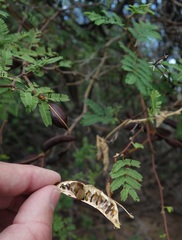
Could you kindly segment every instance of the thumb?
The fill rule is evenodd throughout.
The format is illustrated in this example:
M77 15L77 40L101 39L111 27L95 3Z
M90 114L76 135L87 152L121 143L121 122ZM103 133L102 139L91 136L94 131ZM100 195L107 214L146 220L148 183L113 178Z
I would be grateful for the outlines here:
M56 186L47 186L40 189L35 192L31 195L29 197L23 204L20 208L19 211L14 220L13 225L9 226L6 230L2 232L2 238L4 233L4 239L9 239L20 240L27 239L25 240L34 239L47 240L52 239L52 228L53 212L60 197L60 193Z

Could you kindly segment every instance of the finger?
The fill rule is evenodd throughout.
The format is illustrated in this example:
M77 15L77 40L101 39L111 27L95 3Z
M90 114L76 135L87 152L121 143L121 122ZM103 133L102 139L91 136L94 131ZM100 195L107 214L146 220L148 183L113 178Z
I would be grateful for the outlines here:
M34 166L17 164L6 163L0 162L0 196L16 196L22 193L31 193L47 185L51 185L61 181L59 180L61 179L59 174L51 170L49 170Z
M20 195L16 197L5 197L0 198L0 217L1 215L0 222L0 232L8 226L12 224L15 217L19 209L24 202L27 198L27 196L21 195Z
M27 198L29 196L25 195L19 195L16 197L7 197L9 196L2 197L4 196L0 197L0 209L8 209L16 213L16 211L17 213L20 207Z
M6 209L7 210L0 210L1 221L0 222L0 232L1 232L8 226L12 224L16 214L10 210Z
M31 239L47 240L52 239L52 227L53 211L59 199L60 193L55 186L47 186L41 189L40 189L35 192L24 202L14 220L13 225L10 226L0 234L0 239L4 240L5 239L10 239L19 240L24 239L28 240Z

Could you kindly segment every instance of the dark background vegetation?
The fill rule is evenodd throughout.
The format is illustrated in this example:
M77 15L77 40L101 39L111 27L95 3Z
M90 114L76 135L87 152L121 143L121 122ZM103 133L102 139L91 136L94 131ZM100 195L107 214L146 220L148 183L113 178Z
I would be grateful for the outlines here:
M42 86L49 86L57 92L69 95L70 101L60 104L67 114L68 118L68 124L75 139L73 142L63 142L53 147L46 158L42 158L43 146L46 141L52 137L66 134L66 130L53 126L45 127L37 111L28 113L20 103L18 117L9 114L7 120L1 120L0 144L0 157L2 161L17 162L39 165L56 170L61 174L63 180L79 180L91 183L104 191L109 177L109 172L113 165L113 156L125 148L133 135L132 127L136 128L133 133L136 133L138 126L132 126L120 129L116 141L109 143L109 150L110 164L107 173L102 172L103 164L97 160L96 135L104 137L125 119L133 119L145 117L145 108L148 104L148 99L143 97L135 86L125 84L124 79L126 73L121 67L121 60L125 54L118 44L119 40L130 49L134 51L135 41L131 35L111 25L95 25L82 13L94 11L99 13L103 9L117 13L124 24L132 24L128 21L129 13L127 7L131 4L144 4L151 3L151 8L155 14L135 15L133 21L143 21L147 20L159 27L158 31L161 36L161 40L155 40L149 43L142 43L137 50L141 58L145 58L149 62L156 60L165 54L169 55L168 60L179 64L182 52L182 4L180 0L126 1L100 1L75 0L51 1L47 0L17 1L0 1L3 10L8 12L9 16L5 21L11 33L27 31L33 28L42 30L41 44L47 48L51 47L56 52L73 63L70 67L50 68L45 69L42 78L33 74L29 76L30 80ZM62 196L55 216L54 229L55 239L109 239L147 240L164 238L164 223L161 214L161 199L159 193L159 187L153 174L151 156L155 154L155 165L163 188L164 205L173 207L173 213L166 213L167 224L171 240L182 240L182 231L181 227L182 217L181 201L182 197L182 131L179 126L182 118L180 114L167 120L158 130L154 123L150 130L154 154L146 141L149 136L146 127L138 136L136 140L144 144L144 149L140 149L127 155L142 162L140 171L143 176L142 188L139 194L140 202L135 202L129 198L123 205L135 216L135 220L130 220L121 210L120 217L122 225L120 230L115 230L110 222L103 217L98 211L78 201L74 201ZM85 127L80 120L85 112L85 106L84 99L91 99L103 108L109 106L115 110L116 122L105 125L101 122ZM182 107L181 96L181 84L174 86L158 76L157 85L165 98L163 110L174 111ZM21 68L21 63L14 61L11 71L16 74L17 69ZM119 191L115 191L112 197L120 202ZM90 82L93 82L91 89L87 93Z

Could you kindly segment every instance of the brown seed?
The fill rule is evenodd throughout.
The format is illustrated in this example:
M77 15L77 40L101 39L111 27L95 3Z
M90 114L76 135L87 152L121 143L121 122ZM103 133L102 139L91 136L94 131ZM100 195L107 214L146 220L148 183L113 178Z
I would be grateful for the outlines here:
M85 193L85 201L89 201L91 194L91 192L89 191Z
M108 207L105 211L106 215L107 214L112 211L113 205L112 205L108 206Z
M70 184L66 184L65 187L67 190L70 190Z
M83 189L79 189L77 193L75 195L78 200L83 200L85 195L85 193Z
M100 195L99 194L98 199L96 203L98 205L100 205L102 203L103 199L104 198Z
M90 200L90 202L94 202L96 205L96 203L98 200L98 194L96 193L94 194L93 194Z
M71 183L71 190L76 196L76 194L79 190L83 190L83 184L79 182L77 183L73 183L73 186Z

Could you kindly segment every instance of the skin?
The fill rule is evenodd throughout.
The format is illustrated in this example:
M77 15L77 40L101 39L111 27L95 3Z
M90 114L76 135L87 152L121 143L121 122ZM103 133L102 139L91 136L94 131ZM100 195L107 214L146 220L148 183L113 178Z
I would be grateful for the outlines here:
M60 196L60 192L54 184L60 182L61 178L59 174L53 171L34 166L6 163L0 162L0 239L3 240L52 240L52 227L53 213Z

